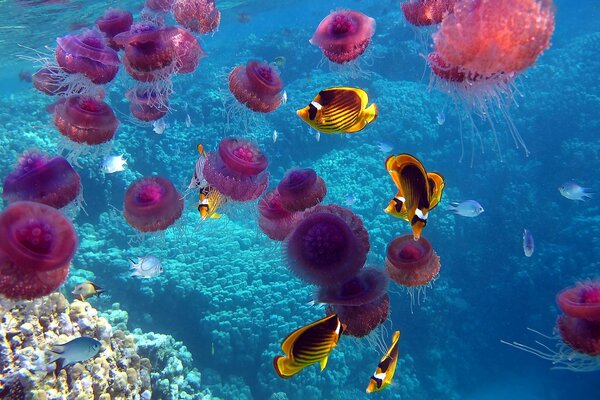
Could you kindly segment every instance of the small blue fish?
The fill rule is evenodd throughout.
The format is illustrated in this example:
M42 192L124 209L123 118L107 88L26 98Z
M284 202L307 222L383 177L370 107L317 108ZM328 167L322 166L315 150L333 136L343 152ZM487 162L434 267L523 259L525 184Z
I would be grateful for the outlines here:
M523 250L526 257L531 257L534 251L534 239L531 233L528 229L524 229L523 232Z
M54 345L51 350L52 356L48 362L51 363L56 362L55 376L57 376L61 369L67 366L72 365L78 362L82 362L90 359L96 356L99 352L101 348L101 343L97 340L90 337L83 336L74 339L64 344L58 345Z
M132 271L131 276L134 277L138 277L148 279L160 275L163 271L162 263L158 258L152 255L148 255L138 259L137 263L130 259L129 260L131 264L130 265Z
M566 182L559 187L558 189L562 196L566 198L571 200L582 201L586 201L592 198L595 193L592 192L590 188L582 187L576 183L572 181Z
M348 207L350 207L354 205L357 200L356 196L353 194L348 194L344 200L344 205Z
M442 126L445 122L446 118L444 110L441 110L437 115L437 117L436 117L438 125Z
M380 152L386 154L390 153L393 149L393 146L388 143L384 142L379 142L378 147Z
M456 215L467 217L476 217L485 211L481 204L474 200L467 200L459 203L457 202L451 202L448 211L452 212Z

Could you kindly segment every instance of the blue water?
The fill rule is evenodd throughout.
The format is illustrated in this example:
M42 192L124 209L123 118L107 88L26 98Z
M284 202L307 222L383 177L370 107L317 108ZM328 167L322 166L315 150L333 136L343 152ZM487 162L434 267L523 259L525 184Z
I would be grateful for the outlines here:
M315 168L329 186L324 203L342 204L350 193L358 199L351 209L362 218L371 238L368 263L382 267L387 243L397 235L409 232L409 225L382 212L396 191L384 167L386 155L377 150L380 142L390 143L393 155L405 152L416 155L428 169L442 172L447 183L441 205L432 212L424 232L441 258L441 273L420 304L411 306L409 296L399 286L391 285L391 315L386 329L401 329L400 359L392 387L371 396L386 399L598 399L598 372L553 371L551 363L502 344L500 339L534 345L537 337L526 330L527 326L551 336L558 313L554 294L580 280L598 278L600 263L600 209L597 197L583 204L563 198L556 188L570 179L600 191L600 99L600 2L556 0L556 28L550 49L516 81L519 91L509 111L531 154L515 149L505 123L496 125L500 151L495 150L488 123L476 120L484 142L482 154L477 138L472 150L469 132L449 97L429 86L429 71L422 56L431 40L405 23L396 1L227 2L216 0L223 16L218 32L200 39L207 56L193 75L174 77L173 111L166 117L167 129L159 137L150 127L132 124L123 94L129 82L122 70L106 97L121 121L112 154L126 154L128 171L106 176L100 170L101 159L83 156L80 169L86 206L73 220L81 240L65 290L84 280L92 280L108 290L108 295L91 301L102 313L117 303L129 314L128 328L169 334L185 344L202 376L200 387L223 399L361 399L380 356L369 344L343 337L322 374L315 365L286 381L277 377L271 363L287 333L323 316L323 310L307 305L314 290L287 271L281 249L259 232L252 206L232 206L222 219L199 222L194 195L187 199L183 219L163 238L151 238L141 243L121 215L124 191L135 178L151 175L167 176L183 191L191 178L199 142L212 151L222 137L234 135L254 139L269 158L272 188L292 166ZM122 2L76 2L47 6L10 1L0 4L0 15L7 15L1 29L0 176L6 176L23 150L35 147L55 155L59 136L45 107L51 100L17 79L18 70L33 70L33 65L16 57L31 52L16 44L38 49L55 46L54 37L64 35L72 22L93 22L107 5L124 7ZM290 101L248 130L226 123L223 104L230 101L225 76L234 66L253 58L271 61L280 56L287 58L281 74ZM377 20L368 72L354 80L331 71L309 39L322 18L336 8L355 8ZM346 85L364 88L381 113L372 125L348 138L322 134L319 142L296 114L323 87ZM127 258L155 254L163 259L165 273L146 282L129 278ZM444 211L449 201L477 199L486 211L475 219L455 217ZM522 228L530 229L537 245L531 259L522 255ZM125 5L137 16L142 5L129 0ZM442 126L435 119L442 108L447 118ZM247 23L238 22L240 12L251 16ZM460 139L461 125L465 140L463 161ZM272 142L273 129L279 132L278 141ZM184 125L188 114L194 126ZM270 397L280 391L288 397Z

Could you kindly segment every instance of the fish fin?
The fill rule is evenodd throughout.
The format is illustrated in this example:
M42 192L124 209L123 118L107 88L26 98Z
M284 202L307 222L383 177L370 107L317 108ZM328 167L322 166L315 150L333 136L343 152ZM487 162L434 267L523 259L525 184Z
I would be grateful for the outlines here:
M428 172L427 175L429 183L430 195L430 199L429 210L431 210L437 206L441 200L443 192L445 185L444 177L440 174L436 172Z
M326 356L320 361L320 366L322 372L325 368L327 364L328 360L328 355Z
M105 292L105 290L103 288L92 282L89 282L93 287L96 292Z
M378 109L375 103L373 103L363 111L362 115L367 124L371 123L377 119L378 115Z
M291 368L287 368L286 362L287 358L283 356L276 356L273 360L274 369L280 378L287 379L291 378L295 374L300 371L300 369L296 370L292 370Z
M65 359L61 357L53 361L57 364L56 365L54 372L55 377L59 377L58 376L60 372L64 367L64 363Z
M79 296L78 300L83 301L81 302L85 301L85 297L83 295L79 295Z
M213 213L210 217L210 219L219 219L221 218L221 214L219 214L215 212L216 213Z

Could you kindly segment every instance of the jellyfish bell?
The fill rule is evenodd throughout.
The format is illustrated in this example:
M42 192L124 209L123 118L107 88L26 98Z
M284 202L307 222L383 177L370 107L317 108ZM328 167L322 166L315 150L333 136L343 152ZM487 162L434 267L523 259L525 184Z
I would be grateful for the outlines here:
M279 192L276 190L272 190L263 195L258 204L259 218L258 223L260 228L270 239L278 241L283 241L294 228L301 216L301 213L288 211L282 204Z
M228 79L230 91L238 102L255 112L266 113L272 112L280 106L282 102L280 93L283 87L279 72L275 66L269 63L252 60L245 65L241 65L234 68L229 75Z
M568 315L560 315L557 320L557 327L561 338L567 345L578 352L591 356L600 356L600 322L596 321L591 321L586 319L573 317Z
M56 60L59 66L69 73L80 73L87 77L95 84L104 84L113 80L117 73L120 65L120 61L117 53L109 46L101 33L94 29L75 34L71 34L57 38L58 45L55 52Z
M213 32L217 29L220 23L221 13L216 7L214 0L174 0L172 8L173 16L177 22L190 31L197 33L205 34Z
M141 232L150 232L163 231L173 224L181 215L183 211L183 199L172 183L168 179L155 176L140 178L129 186L125 194L123 214L129 225Z
M311 44L320 47L324 55L331 61L338 64L346 63L354 60L358 57L363 54L369 45L375 29L375 20L357 11L351 10L339 10L334 11L322 20L310 41Z
M307 283L325 286L331 286L339 282L347 281L355 275L365 263L367 254L370 247L368 234L360 218L348 209L335 205L318 205L305 211L295 228L286 238L284 251L287 265L291 272Z
M121 33L129 31L133 22L133 17L130 11L110 8L106 10L102 17L98 18L96 21L96 25L99 30L105 34L109 46L115 50L121 50L124 48L116 44L113 40L114 36Z
M200 59L206 55L196 37L182 27L176 27L177 32L172 35L171 39L174 49L177 66L176 67L177 73L184 74L194 72L200 63Z
M58 210L44 204L25 201L18 201L8 206L0 215L0 294L11 299L33 299L49 294L58 288L65 280L68 274L71 260L76 250L78 242L74 228L68 219Z
M564 289L557 296L556 301L559 307L564 313L570 317L582 319L595 322L600 322L600 281L580 282L576 286Z
M63 79L58 77L65 74L62 71L59 67L51 68L53 67L43 67L32 75L32 81L35 88L39 91L50 96L66 94L69 90Z
M282 181L278 184L277 189L279 193L281 203L288 211L302 211L318 204L322 201L326 194L327 190L326 185L322 178L316 174L315 170L308 168L301 169L299 168L288 170Z
M440 23L446 15L452 13L455 1L457 0L409 0L411 1L401 3L401 8L406 19L410 23L415 26L426 26Z
M55 109L55 115L54 122L60 133L71 141L79 144L90 145L96 145L108 142L113 138L118 127L119 123L111 107L106 103L89 96L68 96L64 103L58 104Z
M138 120L146 122L158 120L166 115L169 110L169 102L168 98L158 91L153 90L147 86L136 86L136 87L127 91L125 97L130 101L130 112Z
M267 171L268 161L263 152L254 144L244 139L232 138L225 138L219 143L218 152L210 152L207 156L203 169L203 175L207 182L218 191L236 201L245 202L257 199L265 190L269 181L269 175Z
M25 151L19 159L18 163L14 170L5 177L2 196L8 204L18 201L31 201L41 203L56 208L63 208L77 199L81 192L81 183L79 174L75 171L66 159L60 156L51 158L37 151Z
M155 12L167 12L171 11L172 5L173 7L174 0L146 0L145 3L145 7Z
M389 295L386 293L371 302L357 306L332 304L327 306L326 311L326 315L337 314L340 320L347 325L347 329L343 334L359 338L366 337L374 331L388 319L390 306Z

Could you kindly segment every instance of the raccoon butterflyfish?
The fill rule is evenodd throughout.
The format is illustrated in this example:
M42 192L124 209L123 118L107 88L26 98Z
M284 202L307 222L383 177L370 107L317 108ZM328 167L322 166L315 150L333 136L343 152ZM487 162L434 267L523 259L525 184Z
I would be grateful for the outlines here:
M304 368L315 363L319 362L322 370L326 367L329 354L337 344L341 335L346 328L346 325L342 324L336 314L332 314L299 329L293 332L285 338L281 346L285 356L276 356L273 361L275 370L280 377L286 379L291 377L299 372Z
M374 373L371 378L366 390L367 393L370 393L382 390L391 384L397 364L398 358L398 349L399 345L400 331L395 331L392 339L392 343L385 354L381 359Z
M216 211L219 207L227 201L227 197L223 195L219 192L210 186L205 186L200 189L198 205L198 210L203 221L209 218L216 219L222 217Z
M308 106L297 111L297 115L312 127L321 132L326 133L351 133L360 131L368 124L374 121L378 115L377 107L374 103L367 107L368 101L368 94L363 90L358 88L342 87L333 87L321 91Z
M397 156L390 156L386 161L386 168L398 189L397 193L385 210L389 214L407 221L411 224L415 240L419 240L423 227L426 225L429 211L437 206L440 202L445 184L443 176L436 172L427 173L419 160L408 154L401 154Z

